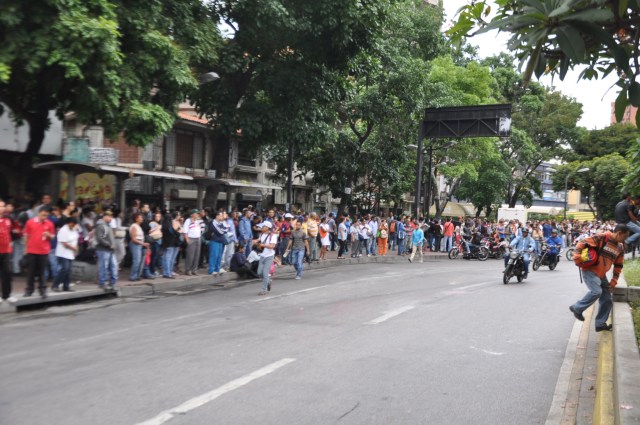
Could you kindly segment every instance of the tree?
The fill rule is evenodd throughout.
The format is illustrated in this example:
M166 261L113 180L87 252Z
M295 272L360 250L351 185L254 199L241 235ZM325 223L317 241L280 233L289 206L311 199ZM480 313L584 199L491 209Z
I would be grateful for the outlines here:
M306 141L318 141L317 132L325 129L324 123L331 120L325 108L328 102L339 97L341 75L347 72L349 61L361 51L368 50L385 22L391 0L372 2L347 2L336 0L320 2L309 0L213 0L208 2L213 12L231 30L222 48L216 70L221 78L212 89L199 91L192 99L198 111L207 117L215 133L218 150L213 153L214 167L224 173L229 168L225 153L232 139L241 133L240 142L255 154L265 147L277 153L291 145L298 153L307 149ZM221 187L212 185L207 191L206 201L213 204Z
M615 206L620 199L623 189L623 180L629 173L630 165L619 153L614 153L584 161L577 161L558 167L553 177L554 190L564 190L565 178L569 175L567 188L578 189L586 196L587 203L592 212L601 220L607 220L614 219ZM577 170L587 168L587 172L578 173Z
M511 33L508 46L526 66L523 77L526 88L533 74L539 77L546 73L555 73L563 80L568 70L578 65L585 66L580 78L593 79L604 77L614 72L620 77L617 83L620 90L615 106L616 119L620 122L627 105L640 106L640 84L637 80L640 69L637 53L640 45L636 24L640 21L640 2L612 0L586 0L582 1L560 0L494 0L496 7L495 18L486 21L492 10L489 0L474 0L460 9L457 23L447 32L458 42L464 37L496 29Z
M429 70L428 61L441 52L444 45L440 31L441 11L416 0L403 0L390 8L388 20L371 49L362 52L350 62L350 71L341 81L341 95L328 107L336 112L333 126L335 133L322 142L309 147L297 157L298 164L306 171L311 171L317 184L327 186L334 196L341 199L340 210L353 204L367 210L378 207L382 200L399 202L402 194L409 190L416 179L406 144L414 143L417 132L417 123L424 109L426 91L425 80Z
M54 110L61 120L67 112L74 112L80 122L99 123L110 137L123 132L128 143L142 147L170 129L175 119L175 107L198 85L192 69L203 68L214 64L220 37L215 22L199 0L164 0L151 3L128 0L98 0L87 2L54 0L29 2L5 0L0 18L0 35L4 41L0 61L0 102L8 108L16 124L26 123L29 127L29 143L26 151L14 158L4 158L2 165L5 173L20 177L18 191L24 190L33 160L40 150L49 122L49 112Z
M566 157L575 160L586 160L607 155L613 153L617 153L624 157L635 140L640 137L640 133L637 128L629 124L615 124L600 130L591 130L585 133L584 137L581 137L574 140L571 146L572 150L568 151Z

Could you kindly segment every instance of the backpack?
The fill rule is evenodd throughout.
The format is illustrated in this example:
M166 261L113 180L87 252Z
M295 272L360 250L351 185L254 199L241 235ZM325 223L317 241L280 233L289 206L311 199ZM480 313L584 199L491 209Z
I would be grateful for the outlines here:
M388 233L386 229L381 229L379 233L380 233L380 238L384 239L388 238Z
M596 264L603 249L607 244L609 240L608 236L604 236L603 241L605 242L601 242L597 248L588 245L580 251L576 251L573 258L575 265L581 268L587 268L592 266Z
M203 236L206 241L211 241L213 236L213 228L212 230L213 224L213 220L212 220L208 222L207 222L205 231Z
M391 233L395 233L396 231L396 221L392 221L390 224L389 230Z

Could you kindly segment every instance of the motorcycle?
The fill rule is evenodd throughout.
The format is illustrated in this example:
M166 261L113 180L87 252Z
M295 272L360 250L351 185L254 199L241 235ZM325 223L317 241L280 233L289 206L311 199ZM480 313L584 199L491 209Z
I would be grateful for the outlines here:
M459 246L455 246L448 254L449 259L456 259L462 250L464 260L465 259L477 259L480 261L485 261L489 256L489 251L485 245L470 245L470 254L466 254L466 249L463 242Z
M514 249L510 251L507 266L503 272L503 284L508 284L510 279L513 277L516 277L518 282L523 282L525 274L525 269L523 256L523 252Z
M559 262L560 256L560 245L555 245L556 249L558 249L558 254L552 254L549 246L546 242L542 242L541 247L540 254L534 259L532 266L533 270L536 271L542 266L548 266L550 270L554 270Z
M507 250L507 244L504 240L497 243L491 238L483 238L482 245L486 247L489 253L489 258L502 259Z

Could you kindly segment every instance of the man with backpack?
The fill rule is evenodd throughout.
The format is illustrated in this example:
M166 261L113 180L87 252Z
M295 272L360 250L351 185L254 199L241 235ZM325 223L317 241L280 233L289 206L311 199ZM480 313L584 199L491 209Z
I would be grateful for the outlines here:
M113 213L110 209L104 212L102 218L97 221L94 231L94 237L93 242L98 260L99 271L98 275L99 279L99 287L104 290L110 289L116 290L118 275L118 266L115 255L116 242L114 232L110 225L113 218ZM64 290L68 290L67 286Z
M578 320L584 321L583 312L598 300L599 308L595 322L595 328L596 332L612 330L612 325L606 324L612 309L612 298L611 293L615 287L623 267L624 255L624 249L622 244L629 235L629 228L624 224L617 224L613 232L607 232L594 235L577 243L573 261L581 268L581 276L589 291L583 298L568 308ZM606 274L613 266L613 275L611 282L607 280Z

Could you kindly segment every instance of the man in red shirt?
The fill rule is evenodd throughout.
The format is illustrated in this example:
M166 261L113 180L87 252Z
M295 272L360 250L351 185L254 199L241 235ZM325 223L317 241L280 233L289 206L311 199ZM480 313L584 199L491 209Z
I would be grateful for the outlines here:
M12 239L12 220L5 216L6 205L4 201L0 200L0 276L2 288L2 301L9 299L11 294L11 284L12 272L11 267L12 247L11 243Z
M45 272L48 262L48 257L51 247L51 239L55 237L55 231L54 224L48 218L50 211L50 207L44 206L39 211L37 216L27 221L23 232L24 234L27 258L28 271L27 282L27 288L24 296L27 297L32 295L34 291L35 278L38 277L39 281L39 291L42 298L46 298L46 283Z

